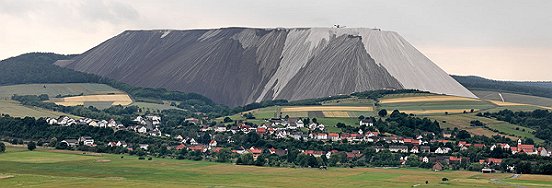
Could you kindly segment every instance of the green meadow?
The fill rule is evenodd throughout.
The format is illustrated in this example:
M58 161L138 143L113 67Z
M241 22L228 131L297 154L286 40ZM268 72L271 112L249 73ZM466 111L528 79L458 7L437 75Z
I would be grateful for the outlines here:
M27 151L23 148L8 147L6 153L0 154L0 187L147 187L409 187L413 186L426 187L517 187L521 185L525 187L551 187L552 176L524 175L516 179L510 179L511 174L483 174L478 172L456 171L433 172L425 169L392 169L370 168L332 168L325 170L302 168L285 168L241 166L202 161L193 161L157 158L150 160L138 160L136 156L87 153L41 149L34 151ZM446 178L450 180L443 183L442 178Z

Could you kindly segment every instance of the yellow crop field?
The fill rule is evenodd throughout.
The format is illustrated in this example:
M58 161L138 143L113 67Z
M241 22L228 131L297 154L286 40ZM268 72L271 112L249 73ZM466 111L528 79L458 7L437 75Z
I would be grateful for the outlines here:
M331 111L323 111L324 118L325 117L351 117L349 113L347 112Z
M400 103L422 102L433 102L454 101L481 101L478 99L474 98L470 98L454 96L436 95L432 95L434 96L418 96L412 97L392 98L384 98L380 100L381 104Z
M124 94L116 94L114 95L94 95L82 96L68 97L60 99L53 101L55 104L66 106L71 106L84 105L84 103L91 102L112 102L112 105L129 105L133 102L132 100L128 95Z
M281 112L301 112L316 111L320 111L324 112L329 111L339 111L343 112L352 111L374 111L373 107L367 106L303 106L301 107L285 107L281 109Z
M524 106L528 104L515 103L511 102L505 102L494 100L490 100L488 101L496 105L501 106Z

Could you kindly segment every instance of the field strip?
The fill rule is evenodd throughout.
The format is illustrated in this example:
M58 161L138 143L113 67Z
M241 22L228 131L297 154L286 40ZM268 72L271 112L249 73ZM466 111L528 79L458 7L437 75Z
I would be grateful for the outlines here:
M501 106L525 106L529 104L516 103L512 102L505 102L494 100L490 100L488 101L496 105Z
M131 98L128 95L124 94L118 94L114 95L93 95L83 96L67 97L53 102L59 105L70 106L82 105L86 102L113 102L113 105L129 105L133 102Z
M513 106L532 106L540 108L549 109L547 110L552 110L552 107L543 106L528 104L519 103L509 102L505 102L493 100L487 100L490 102L494 104L502 107Z
M441 109L439 110L400 110L400 112L403 112L407 114L435 114L442 113L444 114L445 112L452 113L463 113L464 111L469 112L472 110L470 109ZM477 111L480 109L475 109L473 110Z
M350 106L310 106L306 107L285 107L281 109L281 112L299 112L318 111L367 111L373 111L373 107L365 106L366 107Z
M324 116L325 117L351 117L348 112L332 111L324 111L322 112Z
M390 98L384 99L386 98L381 99L380 102L381 104L398 103L419 102L433 102L454 101L479 101L481 100L475 98L471 98L452 96L417 96L415 97L392 98Z

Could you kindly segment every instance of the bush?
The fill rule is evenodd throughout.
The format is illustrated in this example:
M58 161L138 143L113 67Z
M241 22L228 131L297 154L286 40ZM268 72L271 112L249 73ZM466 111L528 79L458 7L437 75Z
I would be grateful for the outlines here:
M141 156L137 159L141 160L145 160L145 157L143 156Z
M30 141L27 145L28 150L31 151L35 150L36 148L36 143L35 143L31 141L31 143Z

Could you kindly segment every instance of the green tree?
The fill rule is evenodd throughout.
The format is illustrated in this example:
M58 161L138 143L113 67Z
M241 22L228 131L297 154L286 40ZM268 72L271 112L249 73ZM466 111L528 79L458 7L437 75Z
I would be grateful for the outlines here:
M263 155L259 155L261 156L258 156L255 162L255 166L264 166L266 162L266 157Z
M3 142L0 142L0 153L6 152L5 151L6 148L5 145Z
M223 121L226 123L233 122L233 120L229 117L225 117Z
M30 141L27 145L28 150L32 151L36 149L36 144L35 143L31 141L31 143Z
M458 139L466 139L471 137L471 135L465 130L460 130L456 136Z
M242 163L240 164L246 165L250 165L254 164L253 155L250 153L242 155L240 157Z
M230 161L232 152L231 151L231 150L227 148L222 148L224 149L221 149L219 153L216 154L217 158L216 161L219 162L226 162Z
M387 116L388 113L386 109L383 109L379 111L378 114L380 117L384 117Z

